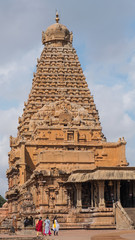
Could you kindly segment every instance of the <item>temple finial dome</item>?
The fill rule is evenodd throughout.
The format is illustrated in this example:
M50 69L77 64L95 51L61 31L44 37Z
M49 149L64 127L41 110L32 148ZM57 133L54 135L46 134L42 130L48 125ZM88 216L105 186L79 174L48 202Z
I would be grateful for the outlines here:
M70 32L67 28L67 27L62 24L59 23L59 16L57 11L56 14L56 19L55 17L56 23L52 24L54 25L49 26L45 32L43 30L42 35L42 43L45 44L47 43L50 44L57 46L62 46L67 44L70 43L72 44L73 39L73 35L72 32Z
M57 11L56 13L56 18L55 19L57 24L59 21L59 15Z

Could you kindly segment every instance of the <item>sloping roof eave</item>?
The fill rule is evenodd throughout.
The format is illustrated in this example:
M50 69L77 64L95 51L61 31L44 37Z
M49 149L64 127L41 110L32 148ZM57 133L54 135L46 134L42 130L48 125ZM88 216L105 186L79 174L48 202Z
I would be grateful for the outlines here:
M129 170L127 169L123 170L117 169L119 170L114 169L116 170L97 170L93 172L85 173L72 173L69 177L67 181L67 183L74 182L85 182L95 180L135 180L135 170Z

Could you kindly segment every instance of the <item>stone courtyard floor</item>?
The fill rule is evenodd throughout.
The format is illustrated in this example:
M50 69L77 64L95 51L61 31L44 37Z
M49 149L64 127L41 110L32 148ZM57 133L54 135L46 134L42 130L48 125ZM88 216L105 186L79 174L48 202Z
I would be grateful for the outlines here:
M12 234L14 235L4 234L0 234L0 240L11 240L9 239L16 240L33 240L37 239L49 240L126 240L124 239L131 240L135 240L135 230L62 230L59 232L59 236L55 236L39 237L38 238L36 237L36 233L34 233L30 235Z

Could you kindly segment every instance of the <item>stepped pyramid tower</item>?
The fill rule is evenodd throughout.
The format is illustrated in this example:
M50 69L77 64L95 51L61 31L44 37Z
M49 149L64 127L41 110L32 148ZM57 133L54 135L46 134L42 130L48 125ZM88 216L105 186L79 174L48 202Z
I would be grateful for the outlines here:
M124 204L125 195L129 193L122 195L121 188L127 186L127 178L132 184L135 177L134 168L127 168L127 163L125 155L125 147L126 143L123 137L114 143L108 143L103 135L98 113L95 104L84 75L76 52L72 45L73 35L65 26L59 23L59 17L56 13L56 23L48 27L46 31L42 33L42 42L44 47L40 57L37 61L37 69L33 76L32 88L27 100L24 104L23 114L19 119L18 133L16 138L10 136L9 168L7 171L7 175L9 187L5 197L8 199L8 214L9 218L16 216L18 227L21 227L26 216L32 215L36 220L39 216L46 217L48 214L52 220L56 214L61 227L84 227L88 226L94 228L103 226L104 228L110 226L114 227L115 223L114 217L112 209L113 203L119 200ZM107 223L103 220L107 218Z

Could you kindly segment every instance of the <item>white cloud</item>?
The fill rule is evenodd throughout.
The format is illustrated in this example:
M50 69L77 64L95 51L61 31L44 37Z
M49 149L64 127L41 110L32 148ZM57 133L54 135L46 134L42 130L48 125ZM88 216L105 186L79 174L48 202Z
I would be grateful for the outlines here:
M8 167L8 163L7 158L8 160L8 153L7 155L9 148L9 141L8 137L4 136L0 141L0 152L1 166L1 172L4 167L5 170L5 166L7 168Z
M16 102L17 106L20 102L25 100L28 96L31 87L33 75L34 70L36 70L37 59L40 55L41 50L41 46L39 46L35 49L31 50L27 53L23 55L20 59L15 61L9 65L4 65L0 70L0 97L3 100Z
M132 111L134 114L135 116L135 89L133 89L131 90L126 93L125 94L123 98L124 106L125 110ZM134 80L135 82L135 79Z
M135 62L134 61L135 56L133 55L129 62L128 59L128 54L125 54L125 61L122 69L119 64L118 66L116 60L116 72L111 71L114 66L104 62L100 64L92 64L86 68L85 74L91 91L94 96L95 102L99 111L100 118L102 127L103 127L103 132L109 141L117 141L119 137L124 136L127 143L127 159L129 163L135 166L134 155L135 157L135 94L134 81L135 83L134 66ZM123 69L127 61L127 67L124 69L125 75L123 79ZM130 67L131 63L133 64L132 69L133 70L132 79L131 78L131 69Z
M1 115L0 122L0 159L1 163L0 174L1 181L0 188L0 194L4 197L4 193L7 189L7 184L6 171L8 168L8 153L10 150L9 143L9 139L10 135L15 136L17 135L18 117L21 116L23 108L23 101L26 101L31 87L32 80L34 69L36 70L36 59L40 56L41 50L41 45L36 48L31 50L25 54L19 60L9 63L11 64L6 64L0 67L0 97L1 101L0 106L3 108L0 108L0 117ZM13 101L11 108L10 106L10 102ZM4 98L8 102L6 103L4 102Z
M21 111L20 107L21 108L22 107L21 105L18 109L14 108L12 108L8 110L0 110L0 117L1 115L0 124L0 128L1 136L6 136L10 134L10 133L14 134L16 131L17 127L17 123L19 115L19 114Z
M1 166L0 171L0 193L3 197L4 195L4 193L7 188L6 170L8 169L8 152L10 151L9 140L10 135L16 136L17 131L17 127L18 123L17 124L18 117L22 109L22 106L17 107L19 108L12 108L8 110L0 110L0 117L1 115L0 122L0 134L1 132L0 139L0 162Z
M0 86L3 82L7 82L10 75L12 75L12 74L16 69L16 64L15 63L11 63L13 64L9 64L7 67L6 65L2 67L0 67Z
M135 56L133 55L130 60L128 64L128 80L135 88Z
M123 89L119 86L115 85L117 86L110 87L103 85L94 85L93 88L95 101L98 109L101 120L102 125L105 132L108 139L109 140L114 141L118 140L118 138L123 136L127 139L131 138L135 133L135 121L131 119L131 117L126 113L123 101L124 95Z
M5 199L5 191L7 191L7 185L8 187L7 179L2 177L0 177L0 195L2 195ZM1 171L0 173L1 175Z

